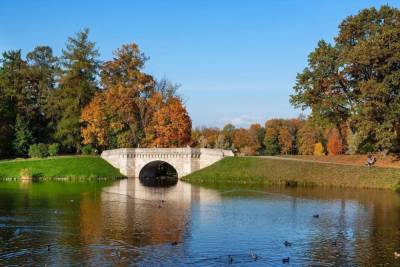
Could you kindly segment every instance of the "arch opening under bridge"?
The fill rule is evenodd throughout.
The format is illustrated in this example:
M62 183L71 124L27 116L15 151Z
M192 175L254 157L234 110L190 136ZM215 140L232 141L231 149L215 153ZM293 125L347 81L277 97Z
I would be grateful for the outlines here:
M150 186L163 186L165 187L175 185L178 181L178 173L175 167L169 163L165 161L160 160L156 160L148 163L142 167L139 173L139 177L140 181L143 185Z

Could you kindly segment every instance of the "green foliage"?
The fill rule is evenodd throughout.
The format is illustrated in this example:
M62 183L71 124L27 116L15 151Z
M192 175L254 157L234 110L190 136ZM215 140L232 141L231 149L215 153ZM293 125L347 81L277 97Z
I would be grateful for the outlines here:
M347 136L347 142L348 148L347 153L351 155L354 155L358 153L361 142L362 141L359 134L358 133L354 133L350 130L349 129Z
M275 155L279 155L280 153L280 147L278 142L277 139L267 139L265 142L265 155L271 156Z
M291 97L291 102L295 107L310 108L314 119L324 126L328 124L333 125L340 129L340 125L350 125L357 134L357 142L361 144L366 148L382 151L399 151L400 136L397 131L400 124L400 90L398 90L400 83L399 67L400 55L399 51L400 45L400 10L387 6L382 6L379 10L372 8L362 10L356 15L347 17L339 26L339 31L334 44L330 44L323 40L318 43L316 49L309 55L307 68L302 72L298 74L294 89L295 93ZM353 145L351 154L356 150Z
M28 125L25 120L22 119L21 116L17 115L15 126L15 137L13 142L14 146L15 153L18 155L26 156L28 152L29 147L33 142L34 144L34 139L31 131L30 130Z
M42 143L37 143L39 144L34 144L29 147L29 156L32 158L43 158L48 156L48 147L47 145Z
M67 151L79 151L81 142L80 129L80 117L82 108L90 102L97 90L97 86L96 77L98 73L99 61L99 53L95 46L94 42L89 41L89 30L85 29L77 33L75 37L69 37L66 45L66 49L62 51L63 53L62 60L63 72L60 81L60 92L55 95L58 110L61 110L62 114L56 127L55 137L63 146Z
M92 155L96 154L96 149L91 146L92 145L86 145L82 147L81 150L82 154L85 155Z
M49 145L48 146L48 152L49 156L57 156L59 154L60 146L58 143L53 143Z
M264 141L265 149L265 155L269 155L269 156L273 155L277 155L280 154L279 135L278 131L274 128L276 127L268 127L266 124L266 132Z

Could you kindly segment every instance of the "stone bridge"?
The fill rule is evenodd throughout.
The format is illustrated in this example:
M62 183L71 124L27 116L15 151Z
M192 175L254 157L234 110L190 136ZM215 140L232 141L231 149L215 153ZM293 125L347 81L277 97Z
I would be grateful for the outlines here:
M178 178L180 178L200 169L204 168L228 156L233 156L232 151L219 149L195 148L186 147L188 148L127 148L103 151L101 157L115 167L119 169L122 174L129 177L140 177L146 168L148 169L156 167L166 163L173 167L176 171Z

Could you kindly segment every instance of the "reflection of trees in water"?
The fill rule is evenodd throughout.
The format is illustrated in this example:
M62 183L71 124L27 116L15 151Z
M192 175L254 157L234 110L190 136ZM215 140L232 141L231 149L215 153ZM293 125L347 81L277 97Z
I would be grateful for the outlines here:
M398 230L400 219L400 196L392 192L377 190L362 190L340 189L318 188L273 189L277 192L283 191L294 196L293 200L292 208L296 209L298 199L314 199L322 201L338 201L331 204L336 206L327 211L321 210L321 215L319 219L309 221L313 225L308 242L309 246L305 253L312 258L314 263L328 263L337 266L347 266L357 264L363 266L376 266L385 263L390 266L398 263L393 256L394 251L399 250L400 231Z

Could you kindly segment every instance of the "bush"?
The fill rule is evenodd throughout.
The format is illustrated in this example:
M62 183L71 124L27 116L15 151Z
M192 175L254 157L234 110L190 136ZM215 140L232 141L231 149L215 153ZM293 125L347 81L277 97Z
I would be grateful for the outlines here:
M59 147L60 147L58 143L52 143L54 144L50 144L48 147L48 154L51 156L57 156L59 152Z
M314 147L314 155L316 156L320 156L325 155L324 147L323 147L322 143L319 142L315 144Z
M87 146L83 146L81 150L82 154L85 155L92 155L96 154L96 152L97 150L90 145L85 145Z
M30 146L29 151L29 156L32 158L42 158L48 156L48 149L47 145L42 143L37 143L39 144L34 144Z

